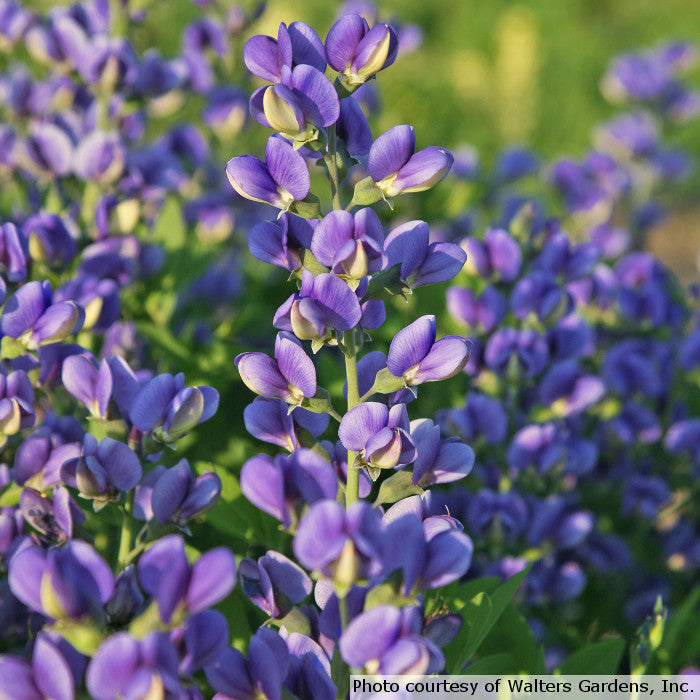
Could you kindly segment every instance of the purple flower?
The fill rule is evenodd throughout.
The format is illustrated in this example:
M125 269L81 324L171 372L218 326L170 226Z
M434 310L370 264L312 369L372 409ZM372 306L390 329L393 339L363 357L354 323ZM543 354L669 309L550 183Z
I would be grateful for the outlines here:
M313 234L318 222L314 220L309 220L284 212L277 221L264 221L257 224L249 231L248 243L251 254L259 260L293 271L302 268L301 252L305 249L310 249Z
M569 549L579 546L593 530L595 521L593 514L588 511L580 510L574 501L568 498L559 496L552 496L543 501L532 501L533 515L527 538L530 545L535 546L541 546L544 541L549 541L556 549Z
M83 523L86 518L83 512L77 505L67 489L60 485L56 485L53 490L51 498L44 496L32 488L24 488L19 501L19 511L26 522L32 526L35 530L48 538L61 544L72 538L74 524L78 525Z
M306 430L315 438L326 430L329 420L328 414L319 414L310 412L298 407L290 414L286 403L280 400L258 397L244 409L244 421L246 429L252 436L269 443L278 445L291 452L301 447L300 437Z
M21 282L26 278L27 268L27 243L24 235L13 223L7 223L0 226L0 268L3 272L3 276L8 280L14 282Z
M289 661L289 654L286 643L278 633L267 627L261 627L251 639L248 649L248 659L239 651L232 648L226 648L216 661L204 668L207 679L216 692L218 700L255 700L262 697L272 700L282 700L282 685L288 673Z
M461 246L466 249L467 256L467 265L472 267L480 276L489 277L493 276L506 282L510 282L516 279L520 273L522 258L522 252L519 244L509 233L502 229L488 229L483 242L474 238L467 238L462 241Z
M7 655L0 656L0 694L4 697L19 700L42 700L48 696L57 700L73 700L76 688L80 683L85 663L83 658L66 642L60 638L56 641L43 631L37 638L34 644L31 664L21 659Z
M464 409L455 409L439 412L437 416L438 422L443 430L449 434L455 434L467 441L474 441L482 436L489 445L496 445L504 441L508 430L508 417L502 404L498 399L474 392L468 392Z
M6 375L0 371L0 443L4 444L9 436L14 435L22 429L31 427L35 424L36 416L34 405L35 397L31 381L25 372L21 370L17 370Z
M93 417L105 420L112 391L112 376L107 361L103 359L99 366L92 355L82 354L80 355L71 355L64 360L62 367L62 382L65 388L77 399L87 407Z
M297 521L300 510L308 503L313 503L321 499L335 498L338 486L338 481L334 469L325 459L307 449L298 449L290 455L279 455L273 459L267 455L258 455L247 460L241 470L241 489L246 498L260 509L281 521L285 528L289 528Z
M337 71L340 84L349 92L354 91L381 70L391 65L395 60L398 53L398 41L395 30L388 24L379 24L370 29L366 20L358 15L350 14L342 17L330 28L324 44L329 65Z
M384 235L381 223L376 213L371 208L362 208L353 215L345 211L332 211L322 219L314 232L311 244L311 249L315 257L323 264L331 268L332 272L354 279L359 279L382 269L385 259L383 251Z
M425 382L442 380L452 377L461 371L469 360L471 348L467 340L460 336L445 336L436 342L436 316L425 315L397 333L391 343L387 357L387 367L393 376L402 377L407 386L414 386Z
M500 324L507 312L507 303L504 296L492 286L488 286L478 297L473 291L459 287L450 287L447 291L447 304L450 314L464 323L469 327L487 334Z
M440 439L440 428L428 419L419 419L411 422L411 437L416 446L417 454L413 468L413 483L427 486L437 483L446 483L464 478L470 472L474 464L475 458L473 449L456 438Z
M517 537L525 531L530 521L530 513L527 504L521 495L515 492L497 493L487 489L482 489L470 498L467 507L465 521L472 532L484 535L490 528L505 533L506 537L510 539Z
M277 40L267 35L255 35L246 42L243 52L245 64L249 71L258 77L273 83L282 82L283 68L292 69L295 65L308 64L321 73L326 71L326 63L323 45L315 31L305 23L297 21L291 23L288 28L283 22L279 26Z
M106 639L97 650L88 667L86 677L86 684L91 696L97 700L118 700L118 698L132 698L143 697L153 690L153 692L180 694L181 688L178 676L178 661L176 651L164 632L152 632L141 640L136 640L126 632L117 632Z
M240 132L245 125L248 113L247 99L243 92L234 87L219 87L212 90L207 96L207 103L201 117L202 121L210 127L218 137L224 140L230 139Z
M467 255L460 247L450 243L442 242L430 243L430 235L428 225L422 221L411 221L395 227L387 236L384 242L384 249L388 259L387 266L392 267L400 263L400 274L402 279L407 280L413 289L421 286L450 280L459 273L467 259Z
M22 230L28 242L28 249L32 259L44 262L52 266L61 266L71 262L77 254L77 246L74 233L70 230L70 220L62 218L55 214L43 212L26 218L22 226Z
M346 413L341 421L338 432L340 440L348 450L356 451L364 464L375 469L391 469L406 465L416 458L416 449L409 435L409 423L405 405L399 404L389 409L386 405L374 402L365 402L355 407ZM349 465L351 469L356 465Z
M352 504L347 511L335 500L321 500L311 506L298 525L293 544L296 557L307 569L316 569L333 578L337 585L347 589L359 579L366 578L379 563L383 538L380 514L367 503L360 501Z
M352 619L339 641L339 647L342 657L349 665L365 669L368 673L391 674L430 674L438 671L444 666L444 656L435 644L420 634L423 624L422 614L418 607L408 606L400 609L390 605L378 605Z
M84 438L82 456L66 461L61 468L61 478L68 485L79 490L81 496L99 501L112 499L117 493L130 490L139 482L142 472L140 461L135 453L125 444L111 438L103 438L99 444L94 436L86 434Z
M696 419L688 419L675 422L668 430L664 439L664 445L667 450L673 454L689 454L696 467L700 465L700 420Z
M373 138L368 121L358 102L354 97L351 96L340 100L340 113L336 128L337 135L342 141L349 154L356 159L364 159L368 154L373 142Z
M70 174L73 154L73 144L70 137L64 129L49 122L32 124L26 137L18 142L15 157L18 166L37 176L44 178L62 177Z
M307 166L302 156L285 140L277 137L270 137L267 142L265 163L250 155L235 157L227 163L226 172L233 189L244 198L259 202L270 204L284 211L288 210L295 201L303 200L310 192L310 178Z
M519 279L511 294L511 308L515 316L523 321L531 314L535 314L541 322L552 322L568 314L573 309L573 301L567 290L558 284L553 274L536 270Z
M300 342L291 333L282 332L277 335L275 346L275 358L273 359L263 353L255 352L242 353L235 358L234 362L245 384L255 393L272 398L278 398L292 405L298 405L306 398L314 396L316 392L316 372L313 362L304 351Z
M385 518L385 528L383 541L382 562L384 573L388 575L397 570L401 571L403 583L401 589L402 594L409 597L420 591L444 586L458 579L465 574L471 563L473 548L472 542L462 531L462 524L448 516L429 517L424 520L409 508L404 513L399 505L394 505L390 519ZM402 546L397 548L399 541Z
M329 658L323 648L311 638L299 633L290 633L286 639L289 655L289 667L284 686L297 697L309 698L309 700L324 700L335 697L337 690L331 678L331 667Z
M201 612L216 604L228 595L235 585L236 579L235 557L223 546L206 551L192 566L188 562L185 554L184 539L178 535L169 535L157 541L140 558L138 564L138 576L142 589L156 600L161 620L167 625L176 613L185 613L191 616Z
M125 167L126 153L118 134L114 132L93 131L83 138L77 146L73 154L72 168L75 174L80 178L87 181L93 180L104 187L113 183L119 179Z
M35 546L30 546L20 551L11 559L9 567L9 582L13 594L31 609L41 613L52 619L69 619L78 620L84 616L98 615L113 593L114 579L109 567L93 548L85 542L74 540L61 549L53 547L47 551Z
M362 311L357 296L344 280L332 273L322 273L315 277L307 270L302 270L302 283L298 294L294 294L277 310L273 322L276 328L293 332L300 340L314 340L313 350L317 351L320 345L331 340L333 336L333 330L345 331L355 327L361 321Z
M178 525L183 525L190 519L200 515L214 507L219 500L222 486L220 477L213 472L206 472L199 476L195 476L187 460L183 459L174 466L164 472L154 484L151 499L151 506L154 518L162 523L172 522Z
M487 367L500 374L513 371L521 372L524 377L529 378L537 375L543 371L549 359L548 347L543 337L534 331L529 329L518 331L512 328L505 328L498 331L489 339L484 353L484 357Z
M274 85L261 87L252 94L250 101L250 113L259 124L273 129L293 141L296 147L319 140L326 128L338 120L340 109L337 93L328 79L319 71L309 65L299 65L290 72L285 66L282 70L282 82Z
M265 556L255 560L246 558L240 562L238 571L243 592L249 597L254 604L273 618L282 618L290 612L293 606L301 602L310 594L312 587L311 579L300 567L283 555L274 551L268 551Z
M137 392L129 409L129 418L133 426L143 432L150 432L157 441L166 444L172 443L184 435L198 424L212 417L218 408L219 396L217 391L208 386L184 387L184 375L180 373L174 377L169 374L161 374L152 379Z
M84 311L82 307L71 301L53 303L51 288L49 282L30 281L22 286L16 293L7 300L0 321L0 332L12 338L18 338L29 350L36 350L41 345L58 342L80 329L84 320Z
M554 364L541 380L539 388L539 395L541 402L545 405L550 405L555 413L562 416L580 413L599 401L605 393L605 386L601 379L592 375L585 375L579 367L577 361L572 359Z
M451 168L453 157L446 149L437 147L426 147L415 154L415 133L413 127L406 125L400 125L394 127L377 138L369 152L367 167L371 178L384 197L393 197L402 193L421 192L431 188L445 177Z

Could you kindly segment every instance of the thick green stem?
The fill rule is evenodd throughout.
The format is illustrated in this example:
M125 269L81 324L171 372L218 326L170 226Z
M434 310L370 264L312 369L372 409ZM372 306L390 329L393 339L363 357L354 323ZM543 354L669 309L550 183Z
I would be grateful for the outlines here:
M355 337L355 331L352 329L344 333L343 342L345 349L345 363L347 383L347 407L349 411L360 403L357 369L357 363ZM359 469L353 467L357 454L353 451L348 451L348 460L347 479L345 499L347 508L359 499Z
M326 165L331 186L332 204L334 210L338 210L343 208L340 200L339 185L339 179L336 155L336 130L335 125L331 125L328 130L328 150L324 157L324 161Z
M132 514L133 506L134 494L133 490L128 493L124 509L124 520L122 524L118 556L118 563L120 568L124 568L127 566L132 549L132 545L134 521Z

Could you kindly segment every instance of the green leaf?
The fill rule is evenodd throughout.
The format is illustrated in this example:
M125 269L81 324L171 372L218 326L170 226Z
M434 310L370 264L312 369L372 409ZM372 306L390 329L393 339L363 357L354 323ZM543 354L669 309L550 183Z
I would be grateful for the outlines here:
M459 673L466 675L490 675L513 674L517 674L517 663L511 654L505 653L500 653L487 656L476 661L465 669Z
M157 217L151 232L151 241L161 244L166 251L171 252L181 249L185 244L187 230L180 202L174 197L169 197L164 204Z
M376 507L383 504L389 504L394 503L408 496L422 493L423 489L418 486L413 485L413 476L411 471L403 470L395 473L381 483L377 497L373 505Z
M546 672L543 650L536 642L532 630L522 614L517 611L513 605L508 604L488 637L484 642L482 647L484 652L498 653L503 649L508 649L517 664L517 673L542 674Z
M458 674L474 653L505 610L527 573L528 569L524 569L487 595L483 592L477 594L459 611L463 618L464 624L458 635L448 648L446 666L452 674ZM488 578L469 583L483 587L491 584ZM484 612L476 609L486 604L484 600L488 600L488 615L482 620Z
M489 621L492 611L492 604L489 595L483 592L476 595L460 612L464 623L460 632L450 646L446 659L446 666L451 674L459 674L487 634L490 628Z
M575 652L559 667L558 672L564 675L613 675L618 672L620 663L626 644L622 638L614 638L601 641L585 647Z

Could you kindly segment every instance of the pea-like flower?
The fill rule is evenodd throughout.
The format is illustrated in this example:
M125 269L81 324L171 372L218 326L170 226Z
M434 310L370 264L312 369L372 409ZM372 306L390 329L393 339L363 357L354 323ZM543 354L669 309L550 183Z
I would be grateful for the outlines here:
M291 295L277 311L273 321L276 328L293 332L300 340L314 340L314 351L318 350L318 344L330 341L333 336L333 330L346 331L356 326L360 321L363 314L357 295L345 281L333 273L322 273L315 277L307 270L302 271L302 283L298 294Z
M338 81L349 93L354 91L381 70L391 65L396 59L398 52L398 40L395 30L389 24L377 24L371 29L364 18L356 14L349 14L340 18L329 30L325 43L326 56L331 67L339 72Z
M391 343L387 357L387 367L393 376L402 377L407 386L414 386L426 382L450 378L462 370L469 360L471 349L469 342L461 336L445 336L436 342L436 320L434 315L425 315L397 333Z
M410 422L411 436L416 445L417 453L413 468L413 484L429 485L437 483L446 483L460 479L468 475L474 465L475 457L473 449L457 438L440 439L440 428L429 419L420 419Z
M128 491L139 482L142 472L141 464L136 454L125 444L111 438L105 438L98 444L97 440L91 433L84 436L82 456L66 461L61 469L61 477L66 484L77 489L83 497L94 499L98 502L111 499L119 492Z
M267 263L279 266L291 272L302 268L301 252L305 249L310 249L313 233L318 222L314 220L308 220L289 213L284 213L275 221L264 221L257 224L249 231L248 243L251 254L257 259Z
M184 375L180 373L174 377L169 374L157 375L138 391L129 409L129 419L134 427L143 432L150 432L159 443L168 444L175 442L198 424L212 417L218 408L219 395L216 390L208 386L184 387Z
M370 177L384 197L393 197L402 193L420 192L430 189L447 175L453 163L453 158L450 152L443 148L430 146L415 153L415 133L413 127L405 124L394 127L376 139L369 152L367 166Z
M9 567L9 584L14 595L31 609L54 619L64 619L79 620L84 617L101 614L102 608L112 596L114 585L114 578L109 566L89 544L74 539L62 548L53 547L47 551L35 546L30 546L20 551L11 559Z
M295 201L303 200L310 192L310 178L307 166L302 156L284 139L272 135L267 141L265 162L251 155L236 156L227 163L226 172L230 183L235 191L244 198L254 201L269 204L286 212Z
M91 354L70 355L65 359L62 366L62 382L67 391L87 407L93 417L100 419L106 418L108 406L112 391L112 376L106 359L102 360L99 365Z
M274 359L263 353L257 352L247 352L238 355L234 361L244 383L254 392L263 396L280 399L292 405L298 405L306 398L312 397L316 392L316 372L313 362L304 351L299 340L288 332L279 332L275 342Z
M85 315L82 307L73 301L53 302L53 296L49 282L31 281L19 288L17 292L7 300L0 321L0 330L4 335L18 339L28 350L36 350L42 345L59 342L82 327Z
M467 260L467 254L457 245L442 241L430 243L430 234L428 224L419 220L407 222L396 227L388 234L384 242L384 250L387 257L387 266L390 268L399 263L401 279L406 280L412 289L425 285L448 281L458 274Z
M339 427L338 435L346 449L358 452L362 462L372 469L390 469L406 465L416 458L416 448L409 434L410 428L405 404L397 404L389 409L386 405L375 402L365 402L353 408L344 415Z

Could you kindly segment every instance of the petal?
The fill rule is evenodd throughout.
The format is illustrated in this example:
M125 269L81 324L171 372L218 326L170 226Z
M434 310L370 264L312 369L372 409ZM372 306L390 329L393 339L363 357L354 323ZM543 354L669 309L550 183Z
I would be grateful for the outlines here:
M294 150L292 145L280 138L269 137L266 148L266 163L270 175L278 186L287 192L296 200L303 200L310 191L310 178L308 169L303 157L298 152Z
M308 575L299 566L283 555L274 551L268 551L266 555L260 559L260 565L266 572L275 589L283 594L294 604L301 603L312 591L312 582Z
M394 376L400 377L410 368L416 365L427 356L435 341L436 335L436 320L434 315L424 315L397 333L391 343L387 357L387 367Z
M238 355L235 359L235 364L243 381L249 389L264 396L286 400L290 398L289 387L287 381L283 376L276 361L263 353L251 352Z
M280 54L276 40L269 36L263 35L255 35L246 42L243 52L244 62L249 71L255 75L265 80L272 82L279 82L281 75ZM291 65L291 56L288 64Z
M268 169L267 165L253 156L245 155L236 157L228 161L226 171L230 184L237 193L243 197L257 202L268 203L274 206L281 206L282 202L277 188L277 184Z
M235 558L229 550L223 547L218 547L204 553L193 566L186 599L189 611L195 614L216 604L222 600L231 592L236 582L236 575Z
M34 670L23 660L8 655L0 658L0 696L9 700L44 700L45 695L37 687L34 678Z
M259 455L246 461L242 467L240 480L241 490L244 496L257 507L282 522L286 528L291 524L290 517L284 499L284 480L281 468L268 455Z
M290 41L292 46L293 60L296 65L307 64L324 74L327 66L324 46L315 30L304 22L298 21L294 21L289 25L288 30Z
M342 210L332 211L323 218L314 232L311 243L311 249L315 257L322 263L328 266L332 265L337 251L347 242L353 238L354 228L353 216L348 212Z
M37 686L44 696L56 700L74 700L75 683L70 666L57 647L52 644L44 634L40 634L36 642L33 653L32 662Z
M379 182L385 178L396 173L409 161L415 150L415 134L412 126L406 125L398 125L378 137L370 149L367 166L370 175L375 182Z
M178 464L168 470L158 479L153 488L151 500L153 515L159 522L164 523L176 512L185 498L193 478L192 470L186 460L181 460Z
M323 73L309 65L298 65L294 70L292 76L292 83L295 93L301 104L303 112L309 122L317 126L325 127L335 123L338 119L340 111L338 96L333 84L325 77Z
M386 405L375 402L365 402L353 408L344 415L339 427L338 434L341 441L348 450L358 451L363 449L367 441L387 425L389 410Z
M450 280L459 273L467 260L467 255L462 248L454 244L443 242L438 242L430 245L425 258L412 282L412 287L416 288L425 285L438 283Z
M321 306L328 316L332 326L338 330L343 331L353 328L359 323L362 313L357 296L344 280L331 273L322 273L315 278L312 297Z
M255 225L250 231L248 237L248 244L250 252L257 259L267 263L279 266L286 269L288 265L287 257L284 245L283 228L280 222L264 221Z
M309 569L321 569L340 556L347 538L345 530L345 511L335 500L325 500L314 503L298 525L293 544L294 552L298 560Z
M316 392L316 373L314 364L294 337L285 332L278 333L275 348L275 354L281 374L291 386L299 389L305 397L312 397Z
M130 421L137 429L145 432L150 430L161 423L171 400L178 391L173 376L169 374L161 374L152 379L140 390L131 407L129 414Z
M288 414L288 408L286 404L279 400L263 398L257 398L244 409L244 422L246 429L250 434L258 439L269 443L278 445L290 451L296 447L296 441L294 429L294 422L292 416Z
M141 479L142 471L139 459L135 452L125 444L110 438L103 438L98 448L97 457L108 475L111 483L120 491L127 491L134 487Z
M341 100L339 117L336 128L338 137L343 141L349 154L355 158L362 158L368 155L373 142L373 138L369 124L358 102L354 97L350 96Z
M332 25L328 33L325 43L325 51L328 62L332 68L339 72L344 71L351 63L354 57L356 48L368 30L366 22L358 14L349 14L342 17Z
M388 266L391 267L397 263L401 263L401 277L405 279L423 264L429 251L429 228L427 223L419 220L414 220L402 224L391 231L385 239L384 248L388 258Z
M192 673L217 660L228 644L229 631L227 621L220 612L213 610L206 610L190 618L186 623L184 639L187 653L181 664L181 672Z
M248 673L246 659L240 651L229 647L225 649L215 662L205 667L205 674L213 689L231 698L252 698L256 696Z
M398 176L390 186L390 194L420 192L429 189L446 177L453 163L453 158L450 152L443 148L435 147L427 147L414 154L404 166L400 168Z
M32 546L15 554L10 561L8 580L13 595L34 611L43 612L43 607L41 600L41 581L47 566L46 555L40 548Z
M450 530L437 535L428 542L428 561L422 576L424 586L428 588L436 588L447 585L464 575L470 567L473 550L473 545L469 537L463 533L455 530Z
M30 281L19 288L16 293L7 300L0 321L0 329L2 333L10 337L17 338L29 329L33 327L50 303L50 287L48 293L46 287L40 281Z
M389 605L378 605L352 619L339 640L339 650L344 661L349 665L361 668L370 660L380 659L392 646L399 634L399 627L401 619L401 611L396 607Z
M92 697L96 700L115 700L139 669L139 653L138 642L125 632L118 632L106 639L98 650L87 668L86 681L87 687Z
M471 347L467 339L457 336L446 336L436 342L425 357L419 362L419 366L412 383L418 384L423 382L436 381L449 378L460 372L467 365L471 352Z

